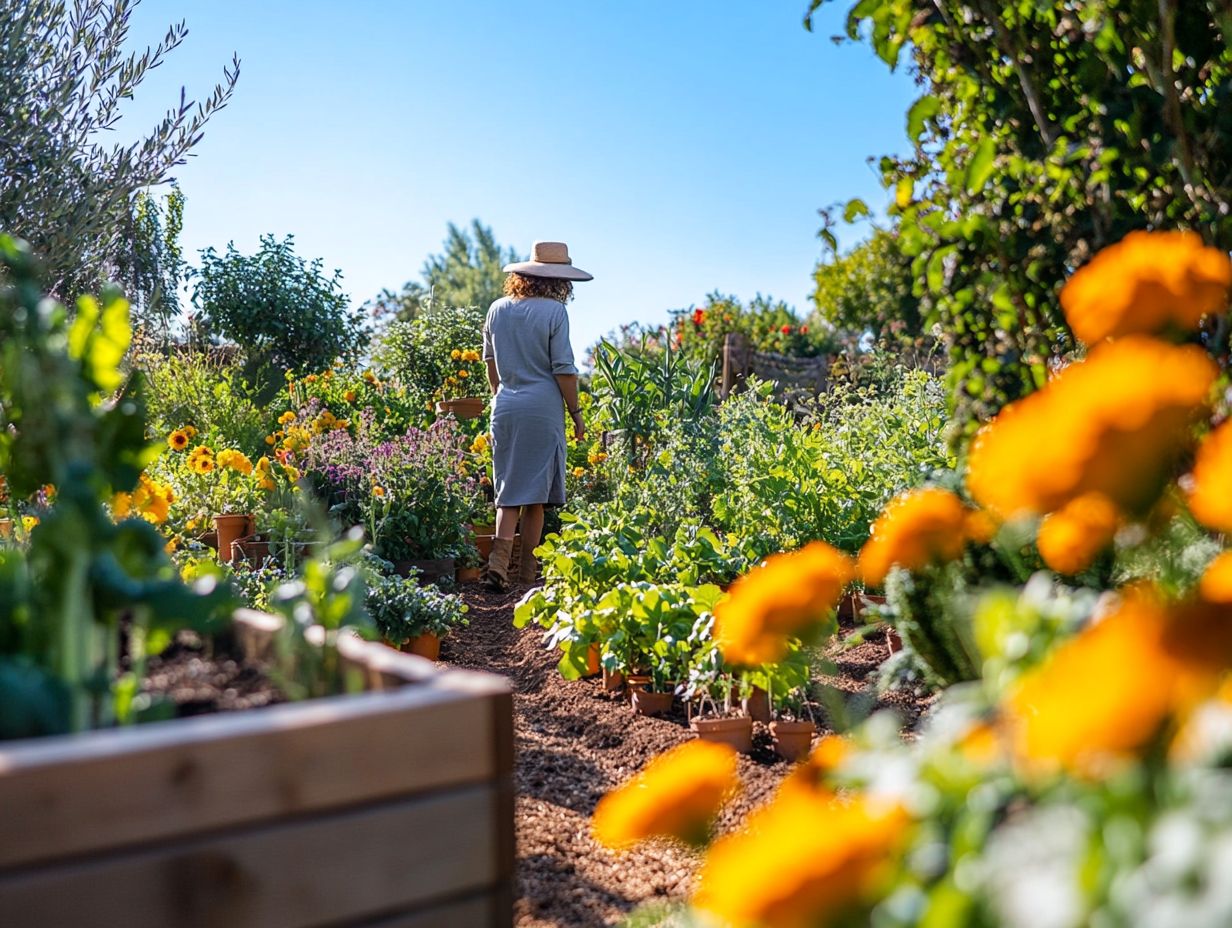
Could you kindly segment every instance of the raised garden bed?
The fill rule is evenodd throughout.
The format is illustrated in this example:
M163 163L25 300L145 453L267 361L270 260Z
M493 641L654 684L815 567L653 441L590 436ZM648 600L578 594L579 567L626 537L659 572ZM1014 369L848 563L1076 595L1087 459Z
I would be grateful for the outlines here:
M349 637L338 644L346 661L361 670L369 692L81 735L10 742L0 748L0 796L4 839L0 844L0 925L226 926L230 928L351 924L378 926L498 926L511 924L514 849L512 698L506 681L486 674L435 668L429 661ZM249 652L267 647L278 619L249 612L238 617L238 636Z

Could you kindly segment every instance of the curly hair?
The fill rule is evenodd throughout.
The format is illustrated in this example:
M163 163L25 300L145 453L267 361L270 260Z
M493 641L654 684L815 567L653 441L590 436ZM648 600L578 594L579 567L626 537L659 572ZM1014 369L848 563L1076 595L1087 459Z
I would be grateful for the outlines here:
M570 280L540 277L513 272L508 274L504 283L503 291L506 296L516 299L536 298L536 297L552 299L565 304L573 298L573 286Z

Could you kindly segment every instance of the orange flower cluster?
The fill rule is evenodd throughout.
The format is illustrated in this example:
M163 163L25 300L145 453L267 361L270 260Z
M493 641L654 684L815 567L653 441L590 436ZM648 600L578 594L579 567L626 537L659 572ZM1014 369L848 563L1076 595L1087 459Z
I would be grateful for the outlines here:
M860 554L860 572L864 581L871 586L880 586L894 565L915 571L933 562L945 562L960 557L970 534L969 528L975 515L954 493L937 487L906 492L892 500L872 526L871 535ZM984 534L983 526L977 526L980 535Z
M694 906L728 924L742 926L758 925L779 928L810 928L827 922L854 906L875 897L893 871L898 851L905 845L909 820L902 808L858 795L844 800L827 793L793 789L781 791L772 802L750 816L743 831L718 840L708 853L700 873Z
M1100 345L1083 361L1069 366L1043 389L1007 407L976 435L968 460L967 485L974 498L1002 519L1053 512L1086 493L1100 493L1124 513L1138 513L1151 505L1188 443L1190 428L1203 410L1218 370L1205 352L1197 346L1174 346L1148 338L1134 337Z
M1191 232L1133 232L1116 244L1102 250L1067 282L1061 294L1061 303L1074 334L1087 344L1133 334L1166 334L1170 329L1188 333L1196 329L1204 315L1226 311L1232 279L1232 262L1224 252L1204 245L1199 235Z
M1219 532L1232 532L1232 420L1215 429L1198 447L1193 472L1193 482L1189 494L1189 506L1194 517L1205 526Z
M1037 540L1038 551L1047 565L1061 574L1077 574L1088 567L1099 553L1111 543L1122 521L1121 516L1116 507L1108 498L1098 493L1087 493L1071 501L1042 521Z
M653 837L673 838L692 844L703 844L709 836L709 830L723 802L739 787L737 754L730 746L696 739L683 744L657 757L632 779L604 796L596 807L592 824L595 838L609 848L623 849Z
M1098 777L1149 746L1172 716L1179 716L1217 688L1232 658L1232 615L1226 607L1203 603L1167 606L1144 591L1132 591L1114 613L1058 646L1043 663L1018 681L1002 706L1005 725L1018 760L1028 769L1046 773L1062 770L1078 776Z
M251 474L253 470L253 465L250 459L240 451L233 449L225 449L218 452L216 456L217 465L222 468L230 469L245 475Z
M1232 551L1225 551L1216 557L1207 567L1199 581L1198 594L1205 602L1220 604L1232 605Z
M118 521L135 514L154 524L161 524L168 519L171 504L175 501L174 490L168 485L156 483L143 473L139 477L138 486L130 493L121 491L114 494L111 500L112 517Z
M850 558L824 542L816 541L795 552L773 556L760 567L739 578L715 610L715 638L725 659L733 663L751 665L777 661L785 656L790 638L801 638L817 627L835 606L843 590L853 577L853 565Z

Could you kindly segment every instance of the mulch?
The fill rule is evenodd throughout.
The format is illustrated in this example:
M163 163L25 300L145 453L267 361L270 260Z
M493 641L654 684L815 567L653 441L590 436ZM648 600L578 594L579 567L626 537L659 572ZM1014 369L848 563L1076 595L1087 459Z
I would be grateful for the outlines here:
M682 707L659 719L635 715L624 698L604 693L600 680L565 681L555 669L559 655L543 647L541 629L514 629L511 616L519 594L490 594L468 586L463 594L470 607L469 626L453 633L442 642L441 660L454 665L500 674L512 680L515 693L518 883L515 922L520 928L548 926L604 926L617 924L641 904L685 899L690 891L700 858L684 847L655 842L616 856L590 838L589 819L601 795L632 775L654 756L692 738ZM720 831L734 829L750 810L765 801L792 767L772 752L768 733L758 724L753 755L740 758L741 794L726 807L719 823ZM884 641L877 638L846 650L836 645L827 650L837 672L825 680L847 693L871 692L879 665L890 655ZM875 706L893 706L912 726L930 700L920 695L895 692L875 701Z

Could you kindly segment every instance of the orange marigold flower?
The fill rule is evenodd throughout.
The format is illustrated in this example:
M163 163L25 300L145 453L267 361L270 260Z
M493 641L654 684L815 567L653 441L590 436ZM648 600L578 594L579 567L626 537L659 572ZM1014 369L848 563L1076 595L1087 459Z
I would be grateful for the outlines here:
M386 495L386 491L382 486L378 485L373 485L372 492L375 497L382 498Z
M1198 592L1201 598L1206 602L1232 605L1232 551L1225 551L1216 557L1207 567L1199 581Z
M1194 331L1205 314L1226 311L1232 278L1232 260L1220 249L1205 246L1200 236L1189 231L1151 232L1132 232L1117 244L1105 248L1067 281L1060 298L1067 318L1076 336L1089 344L1105 339L1135 334L1162 334L1169 330Z
M1207 527L1220 532L1232 532L1232 419L1210 433L1198 448L1192 475L1193 481L1188 496L1190 510L1196 519Z
M828 779L854 752L850 742L842 736L830 734L819 739L805 760L795 765L795 769L783 780L778 792L795 789L802 789L814 792L826 789Z
M1148 746L1173 714L1181 715L1217 687L1232 656L1232 625L1226 607L1197 603L1168 607L1147 592L1133 591L1114 613L1058 646L1043 663L1020 679L1002 705L1006 728L1017 757L1027 768L1048 772L1060 769L1085 777L1101 775Z
M623 849L653 837L673 838L692 844L703 844L722 804L739 787L737 754L730 746L696 739L683 744L655 758L633 778L603 797L597 805L592 822L593 833L599 842L614 849Z
M751 815L742 831L718 840L709 851L701 869L693 905L728 924L770 926L777 928L809 928L826 923L858 904L877 897L892 874L898 852L905 846L909 820L903 808L861 795L840 799L828 794L792 789L782 791L771 803Z
M974 499L1002 519L1053 512L1075 498L1091 492L1103 493L1122 512L1135 514L1149 509L1191 440L1190 429L1203 410L1218 370L1199 346L1175 346L1148 338L1132 337L1097 346L1084 361L1070 365L1041 390L1010 405L977 434L968 459L967 485Z
M738 664L758 664L780 660L786 654L789 638L802 637L819 628L829 612L833 610L843 590L854 576L854 566L850 558L824 542L816 541L795 552L773 556L762 565L739 578L715 609L715 638L725 659Z
M233 449L226 449L219 452L216 458L218 465L238 472L245 475L251 474L253 470L253 465L250 459L240 451Z
M1099 553L1111 543L1122 521L1120 513L1108 498L1098 493L1087 493L1071 501L1056 512L1046 517L1041 524L1037 539L1038 550L1045 563L1059 573L1073 575L1087 568Z
M860 572L866 584L880 586L892 568L896 566L916 571L932 563L953 560L961 556L966 540L966 526L970 511L954 493L940 488L927 488L901 494L891 501L872 526L871 534L860 554Z
M355 391L351 390L347 390L344 394L344 400L348 403L354 403L356 399L357 395Z

